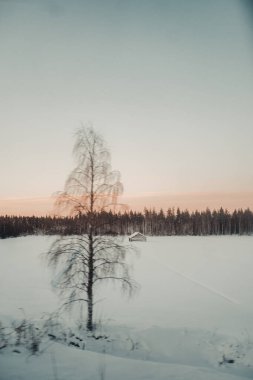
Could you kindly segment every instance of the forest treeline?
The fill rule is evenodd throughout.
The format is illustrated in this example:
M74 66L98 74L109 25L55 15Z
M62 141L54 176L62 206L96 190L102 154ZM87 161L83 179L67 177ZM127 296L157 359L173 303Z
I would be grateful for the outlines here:
M210 210L190 212L186 210L182 211L178 208L177 210L173 209L169 209L165 212L162 210L158 211L145 209L144 212L126 211L122 213L102 212L95 214L97 234L120 235L128 235L136 231L138 231L146 235L164 236L179 235L232 235L253 234L253 212L249 209L244 210L240 209L230 213L222 208L218 210ZM17 237L17 236L41 234L48 235L75 235L88 233L88 222L89 218L86 214L79 217L39 217L9 216L0 216L0 238Z

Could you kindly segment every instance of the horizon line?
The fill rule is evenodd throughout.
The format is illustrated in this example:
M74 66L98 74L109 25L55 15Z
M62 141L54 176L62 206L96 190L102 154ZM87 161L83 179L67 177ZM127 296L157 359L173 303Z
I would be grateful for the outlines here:
M217 192L190 192L179 193L159 192L133 193L126 194L119 197L121 202L127 204L127 209L138 212L143 212L145 208L149 210L159 210L178 209L191 211L204 211L208 209L212 211L220 209L221 207L225 210L232 211L242 209L253 209L253 192ZM55 200L55 196L16 197L0 197L0 215L17 216L58 216L53 206Z

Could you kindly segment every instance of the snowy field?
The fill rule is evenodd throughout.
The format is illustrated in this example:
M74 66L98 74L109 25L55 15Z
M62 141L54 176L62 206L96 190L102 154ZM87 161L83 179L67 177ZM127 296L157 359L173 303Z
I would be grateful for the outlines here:
M253 378L253 304L252 300L253 288L252 274L253 262L253 237L226 237L150 237L147 242L133 243L141 250L138 256L128 257L133 266L134 279L141 285L138 293L131 299L122 296L116 286L108 285L98 290L95 317L99 324L98 333L102 340L82 334L82 341L86 343L84 350L58 342L42 342L43 352L39 355L32 356L24 350L14 354L12 348L0 349L0 380L49 379L56 380L83 379L126 380L130 379L217 380ZM51 288L51 271L47 267L42 254L47 251L54 237L32 237L0 240L0 320L4 326L25 318L39 322L44 314L54 312L59 305L58 298ZM79 315L62 315L64 326L74 326L76 320L81 320Z

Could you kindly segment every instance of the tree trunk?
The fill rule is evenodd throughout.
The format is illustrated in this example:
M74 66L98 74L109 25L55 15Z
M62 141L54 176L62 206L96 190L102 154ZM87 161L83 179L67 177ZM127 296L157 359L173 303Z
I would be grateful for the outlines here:
M89 290L88 293L88 313L87 322L86 326L88 331L93 331L93 301L92 290L92 286L89 293Z
M88 269L88 276L87 295L88 309L87 324L86 326L88 331L93 331L93 280L93 276L94 272L93 263L93 232L92 227L90 227L89 238L89 248Z

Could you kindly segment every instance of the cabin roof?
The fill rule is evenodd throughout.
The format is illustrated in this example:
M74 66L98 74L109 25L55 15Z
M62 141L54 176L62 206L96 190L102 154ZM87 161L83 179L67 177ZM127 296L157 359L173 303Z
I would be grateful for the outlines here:
M132 238L139 235L144 237L146 236L139 232L135 232L128 237L131 238Z

